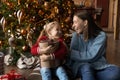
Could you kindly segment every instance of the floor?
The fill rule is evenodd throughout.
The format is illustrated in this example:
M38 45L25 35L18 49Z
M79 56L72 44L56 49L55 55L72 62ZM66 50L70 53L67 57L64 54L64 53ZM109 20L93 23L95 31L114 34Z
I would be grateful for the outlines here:
M11 70L15 70L16 73L20 74L24 77L26 77L31 73L33 69L20 69L15 66L5 66L4 68L5 72L3 73L7 73L6 74L10 72Z
M107 52L106 50L107 54L107 58L109 62L110 63L115 64L119 66L120 66L120 39L118 40L114 40L114 38L113 34L110 34L109 32L108 36L107 47ZM120 38L120 37L119 36L119 38Z
M120 66L120 40L114 40L113 35L112 33L108 33L107 35L108 35L107 50L107 58L109 63L115 64L119 66ZM19 69L15 66L8 66L6 67L5 65L5 73L7 73L11 70L13 69L17 71L16 72L20 73L21 74L26 77L27 76L32 72L32 69L22 69L24 70Z

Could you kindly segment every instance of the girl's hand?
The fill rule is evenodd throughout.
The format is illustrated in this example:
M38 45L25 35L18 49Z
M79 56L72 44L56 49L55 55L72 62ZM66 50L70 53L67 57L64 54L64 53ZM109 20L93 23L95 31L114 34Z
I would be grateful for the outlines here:
M45 48L40 48L39 46L39 50L40 54L50 53L48 52L50 51L52 46L49 46Z
M42 61L46 61L51 60L51 55L40 55L40 60Z

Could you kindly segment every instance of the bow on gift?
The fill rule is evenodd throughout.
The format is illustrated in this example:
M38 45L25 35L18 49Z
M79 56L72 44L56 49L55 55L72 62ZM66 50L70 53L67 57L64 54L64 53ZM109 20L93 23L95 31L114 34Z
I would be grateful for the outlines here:
M17 73L16 72L15 70L12 70L8 73L6 74L9 76L9 80L13 80L21 77L23 76Z
M8 75L2 75L4 76L0 76L0 80L9 80L8 77Z
M23 75L21 75L17 73L16 72L15 70L11 70L10 72L6 74L1 76L0 79L1 80L16 80L17 78L17 80L23 77L21 76ZM24 80L26 79L21 79Z

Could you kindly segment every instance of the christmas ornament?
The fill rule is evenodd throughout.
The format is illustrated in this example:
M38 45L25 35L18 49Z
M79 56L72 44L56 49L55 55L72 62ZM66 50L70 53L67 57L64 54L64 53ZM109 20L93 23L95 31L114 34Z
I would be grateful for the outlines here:
M51 19L55 17L55 12L53 10L48 18L52 18Z
M71 17L67 17L65 20L66 24L67 23L71 20Z
M88 8L92 7L93 1L94 0L85 0L84 5L86 5L84 6Z
M0 39L0 45L1 47L3 43Z
M27 34L27 30L23 29L22 28L21 33L22 35L26 35Z
M22 0L18 0L18 5L20 5L20 1Z
M44 4L44 9L47 10L48 10L50 6L49 3L50 2L45 1Z
M55 6L54 9L55 13L57 13L58 15L59 11L59 10L57 6Z
M43 15L45 13L41 10L39 10L38 13L39 15Z
M23 51L27 51L28 47L29 46L24 45L22 48Z
M16 46L15 45L15 39L12 35L8 40L9 45L12 47Z
M23 12L20 10L17 11L17 16L19 24L21 23L22 15L23 17Z
M14 4L10 2L7 1L5 2L6 4L10 9L14 7Z
M4 17L2 17L0 21L1 26L2 24L3 32L5 32L5 27L6 21Z
M71 9L68 9L68 14L71 15L72 13Z
M72 5L73 4L69 1L68 0L67 4L70 8Z

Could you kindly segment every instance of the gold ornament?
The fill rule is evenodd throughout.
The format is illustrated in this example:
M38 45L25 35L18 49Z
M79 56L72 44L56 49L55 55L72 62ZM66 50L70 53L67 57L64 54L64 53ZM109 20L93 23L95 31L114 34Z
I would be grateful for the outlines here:
M0 45L1 47L3 43L0 39Z
M6 5L10 8L14 8L14 4L9 2L6 2Z
M69 1L68 0L67 5L70 7L71 6L71 2Z
M72 13L70 9L68 9L68 14L70 14L71 16Z
M64 23L62 21L61 26L63 29L64 27Z
M65 20L66 24L67 23L71 20L71 17L67 17Z
M18 0L18 5L20 5L20 1L22 0Z
M49 2L45 1L44 4L44 9L47 10L48 10L50 5L49 6Z
M27 34L27 30L23 29L22 28L21 33L22 35L26 35Z
M59 11L59 10L57 6L55 6L54 9L55 13L57 13L58 15Z
M55 13L51 13L51 15L47 18L54 18L55 17Z
M86 8L87 7L92 7L93 0L86 0L84 4Z
M28 47L29 46L24 45L22 48L23 51L27 51Z
M40 15L44 15L44 12L41 10L39 10L38 13Z

